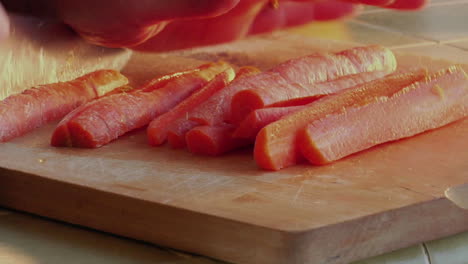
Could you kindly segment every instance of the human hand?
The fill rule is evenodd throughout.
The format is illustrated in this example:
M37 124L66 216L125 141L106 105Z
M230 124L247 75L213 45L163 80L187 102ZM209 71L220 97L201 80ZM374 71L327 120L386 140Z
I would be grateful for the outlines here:
M129 47L140 50L153 51L163 51L226 42L241 38L247 35L272 31L276 29L302 24L313 21L337 19L354 15L359 11L361 3L391 8L412 10L420 8L429 0L141 0L137 1L131 0L83 0L79 1L69 0L6 0L6 4L13 1L17 7L19 2L24 2L30 8L41 9L45 7L48 13L52 12L84 38L92 43L110 47Z
M7 37L9 33L9 23L8 18L0 2L0 41L1 41Z

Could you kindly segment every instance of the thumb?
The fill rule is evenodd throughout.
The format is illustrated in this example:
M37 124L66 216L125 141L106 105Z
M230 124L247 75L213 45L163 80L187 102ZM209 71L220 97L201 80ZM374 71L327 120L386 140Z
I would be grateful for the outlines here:
M118 1L112 0L83 0L79 1L69 0L55 0L53 2L61 19L75 30L86 39L96 44L114 47L132 46L143 42L161 31L165 26L169 22L176 19L212 17L217 16L226 12L233 8L240 0L141 0L137 1L131 0L122 0Z

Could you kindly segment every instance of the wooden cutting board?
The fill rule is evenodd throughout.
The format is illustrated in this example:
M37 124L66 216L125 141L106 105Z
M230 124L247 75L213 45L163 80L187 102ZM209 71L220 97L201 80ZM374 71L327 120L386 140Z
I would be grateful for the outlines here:
M465 182L468 177L468 119L413 138L376 147L327 166L317 167L302 165L275 172L268 172L257 169L249 149L217 158L195 156L183 150L173 150L168 147L152 148L147 145L143 130L133 132L110 144L99 149L51 148L48 143L54 124L0 146L0 204L9 207L124 236L239 263L345 263L460 232L468 229L468 213L444 198L444 189ZM286 59L315 51L343 49L353 44L310 39L293 35L278 34L251 39L226 45L165 54L135 54L124 69L135 85L153 76L197 65L204 61L223 59L238 65L256 65L264 69ZM399 55L400 70L420 65L436 69L448 63L409 55Z

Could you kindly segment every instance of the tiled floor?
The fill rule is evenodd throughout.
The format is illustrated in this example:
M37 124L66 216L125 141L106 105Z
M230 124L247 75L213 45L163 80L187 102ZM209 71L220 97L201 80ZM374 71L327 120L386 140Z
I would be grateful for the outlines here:
M439 42L452 41L464 38L468 36L467 25L467 18L468 2L463 3L437 6L430 6L424 10L415 13L411 12L398 12L392 11L373 13L366 13L359 16L356 20L364 22L374 26L378 26L385 30L390 30L396 32L402 33L406 35Z
M416 246L404 249L394 252L371 258L354 263L352 264L432 264L427 262L428 258L424 250L423 245L418 245Z
M418 245L379 256L356 262L352 264L466 264L468 259L468 233L464 233Z
M53 221L42 218L6 210L0 209L0 264L128 264L207 264L222 263L199 256L195 256L160 248L144 243L122 238Z
M451 5L455 5L468 2L467 0L430 0L428 7L437 6ZM370 13L387 12L388 10L371 6L366 6L364 12L362 13Z
M433 42L424 39L411 36L403 33L381 28L381 27L367 23L357 19L347 22L346 25L346 29L348 32L348 37L360 43L366 44L379 43L386 46L393 48L394 47L404 46L427 45L433 44Z
M468 249L467 251L468 243L468 236L465 234L460 234L451 237L430 242L425 244L427 251L430 252L430 257L431 261L430 264L463 264L467 263L468 259Z
M436 59L447 60L452 61L456 63L468 64L468 52L464 51L459 48L447 45L439 44L433 44L435 45L407 46L403 46L394 48L395 51L403 52L425 56L429 56Z

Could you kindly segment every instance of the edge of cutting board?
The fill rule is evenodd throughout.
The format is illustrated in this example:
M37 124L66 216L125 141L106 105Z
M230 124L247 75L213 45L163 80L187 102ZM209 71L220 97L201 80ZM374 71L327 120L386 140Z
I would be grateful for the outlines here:
M305 231L288 231L264 227L157 203L110 192L105 192L87 187L55 180L14 170L2 169L0 175L2 180L0 186L0 204L19 210L126 237L140 240L237 263L346 263L410 246L417 243L444 237L468 230L468 211L461 209L445 198L435 198L431 200L340 223ZM353 239L344 241L340 233L353 232ZM387 231L382 234L375 233L382 228ZM410 226L406 221L415 221ZM320 247L320 251L313 250Z

